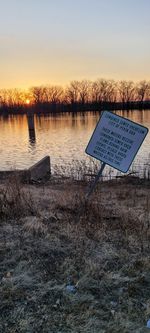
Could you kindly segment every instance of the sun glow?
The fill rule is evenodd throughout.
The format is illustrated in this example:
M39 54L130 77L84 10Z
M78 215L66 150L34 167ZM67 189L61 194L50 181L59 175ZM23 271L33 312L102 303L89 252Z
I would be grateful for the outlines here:
M28 99L26 99L26 105L29 105L30 104L30 100Z

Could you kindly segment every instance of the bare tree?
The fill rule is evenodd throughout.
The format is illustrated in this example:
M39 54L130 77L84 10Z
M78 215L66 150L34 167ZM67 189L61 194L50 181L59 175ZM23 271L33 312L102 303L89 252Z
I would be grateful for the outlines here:
M61 102L62 100L63 92L63 88L60 86L41 86L37 87L32 87L30 90L33 97L33 100L35 104L44 103L51 103L56 104Z
M99 80L92 82L91 89L91 101L94 103L99 103L101 100L100 91Z
M66 89L65 94L65 98L66 102L67 102L73 105L74 104L78 102L79 100L79 88L80 82L76 80L75 81L71 81L69 86Z
M135 100L135 85L133 81L127 81L123 80L118 83L118 88L119 98L122 103L127 103Z
M22 105L25 103L25 98L26 94L24 90L13 88L15 89L4 89L0 90L1 102L2 105L4 106L8 106L10 107Z
M140 81L137 85L136 88L137 100L141 102L142 102L146 99L149 99L150 95L150 82L149 82L145 80L142 80L144 81Z
M114 102L116 101L116 97L117 93L116 84L114 80L112 80L98 79L92 83L92 89L91 87L92 93L91 91L92 101L97 103L104 102Z
M91 81L87 80L83 80L79 82L79 102L83 105L87 102L89 101L90 91L91 85Z
M45 91L48 99L48 103L49 102L53 104L57 104L61 102L62 102L63 96L63 88L60 86L47 86L46 88L45 86Z
M6 106L8 104L8 100L7 91L6 89L1 89L0 92L1 100L1 104L2 106Z
M30 89L31 95L32 93L33 103L38 104L42 103L43 101L43 86L37 86L35 87L31 87Z
M62 87L58 85L53 85L39 86L31 87L28 91L24 91L20 89L0 89L0 107L6 106L8 107L23 106L29 102L40 106L44 104L46 106L51 104L53 110L57 110L57 105L61 103L71 104L75 111L77 105L85 105L85 103L109 103L119 101L123 103L134 102L132 101L142 102L150 99L150 81L143 80L135 84L133 81L126 81L124 80L117 82L113 80L108 80L101 78L93 82L89 80L83 80L79 81L77 80L71 81L64 91Z

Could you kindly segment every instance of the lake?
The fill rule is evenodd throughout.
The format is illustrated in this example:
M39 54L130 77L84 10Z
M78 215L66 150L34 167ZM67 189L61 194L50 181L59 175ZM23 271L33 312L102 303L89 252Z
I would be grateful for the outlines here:
M78 160L87 162L88 164L89 158L85 153L85 149L93 131L100 117L100 113L85 112L87 113L67 114L69 113L59 114L55 116L51 115L34 115L35 132L28 129L27 115L16 115L4 117L0 117L0 158L1 156L0 170L23 169L31 166L45 156L50 154L52 170L56 164L59 168L67 169L67 165L71 165L73 160ZM131 169L137 171L141 172L145 166L149 163L150 155L149 156L150 138L150 134L149 132L136 157ZM134 110L132 111L116 111L116 114L123 116L131 120L150 128L150 110L140 111L142 110Z

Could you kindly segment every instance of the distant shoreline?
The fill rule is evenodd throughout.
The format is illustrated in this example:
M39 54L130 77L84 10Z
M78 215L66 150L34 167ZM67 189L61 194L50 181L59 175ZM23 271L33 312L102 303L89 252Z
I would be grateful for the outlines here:
M37 114L41 113L42 114L48 113L51 114L56 115L54 114L69 112L69 113L88 112L100 112L104 110L111 110L109 111L122 110L126 111L135 110L140 110L138 111L146 110L150 109L150 101L145 101L141 102L128 102L124 103L120 102L112 102L90 103L83 103L85 104L77 103L71 104L57 103L59 104L51 103L40 103L30 106L25 105L1 106L0 111L0 115L19 114L28 114L31 112Z

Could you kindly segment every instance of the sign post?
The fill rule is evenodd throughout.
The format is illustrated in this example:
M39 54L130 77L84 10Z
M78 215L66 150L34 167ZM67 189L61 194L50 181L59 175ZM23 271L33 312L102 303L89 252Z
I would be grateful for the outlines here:
M101 167L96 177L95 178L95 179L92 185L87 193L85 197L85 199L88 199L94 190L95 187L99 179L102 175L104 169L106 165L106 163L102 163Z
M126 173L129 169L130 166L136 155L146 136L148 132L147 128L139 124L117 115L111 112L107 111L103 111L102 115L94 131L85 151L89 155L103 162L99 172L97 175L93 184L86 196L88 199L94 189L96 184L102 173L106 164L107 164L120 171Z

